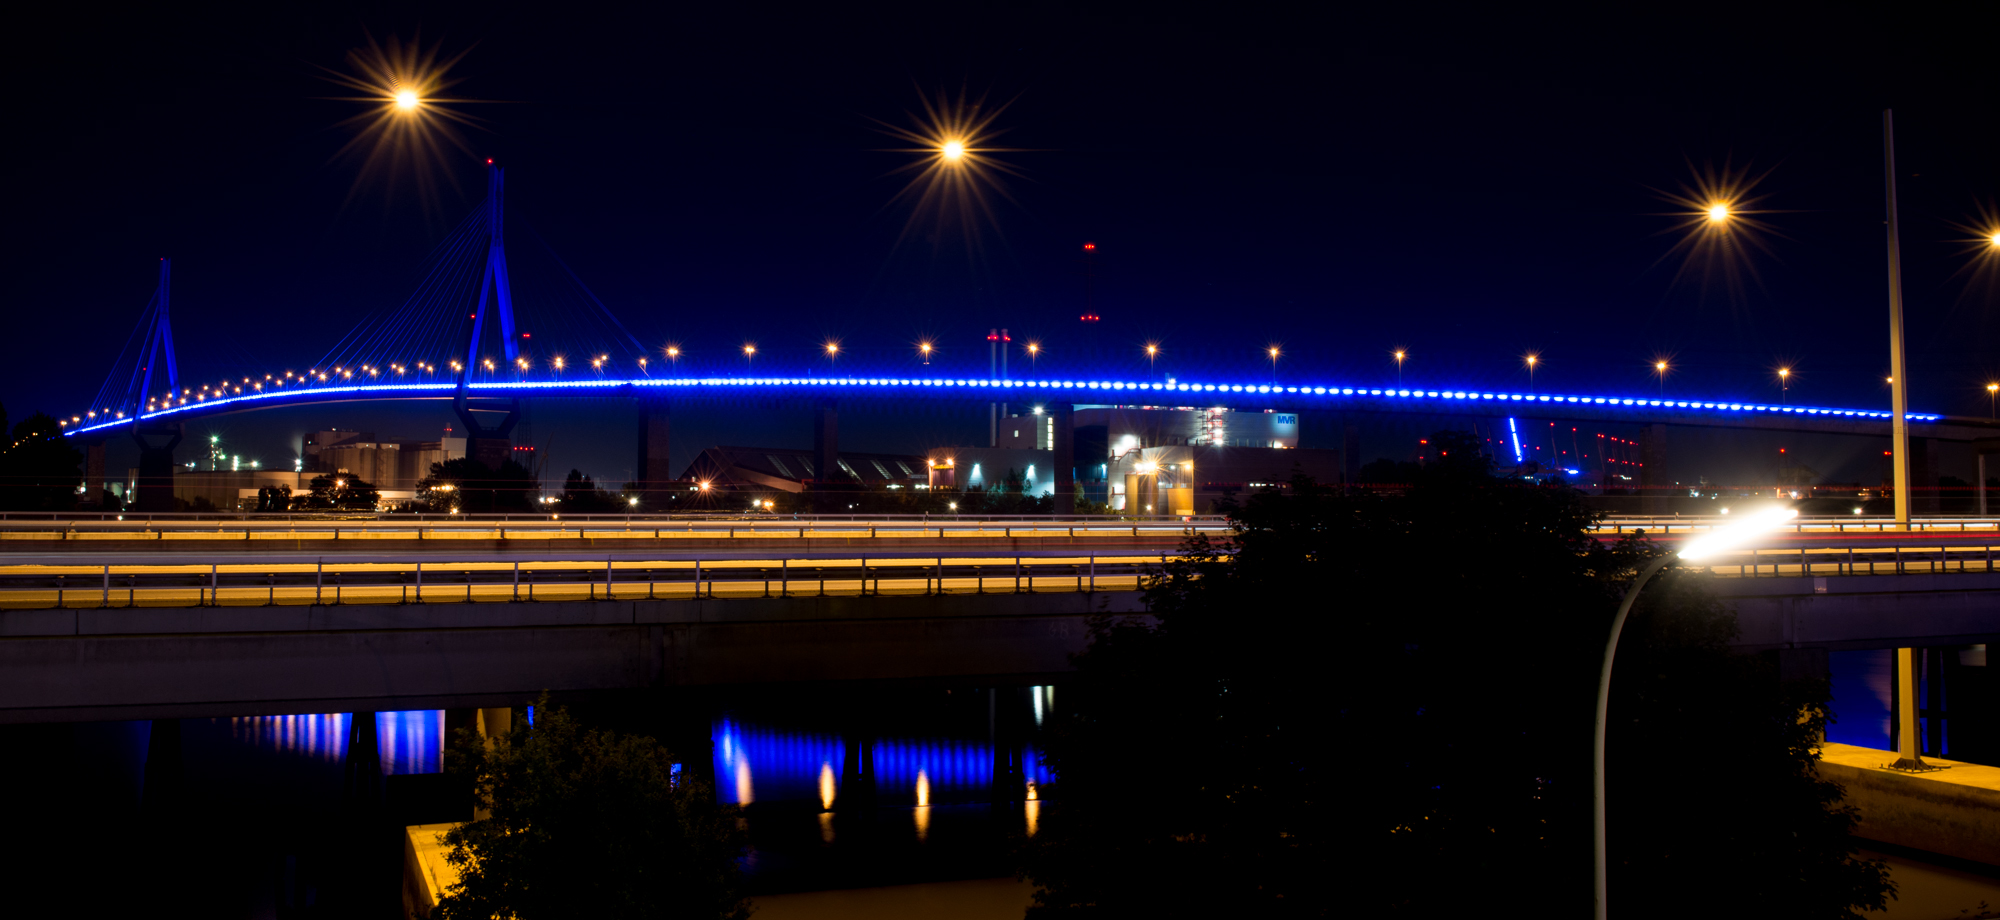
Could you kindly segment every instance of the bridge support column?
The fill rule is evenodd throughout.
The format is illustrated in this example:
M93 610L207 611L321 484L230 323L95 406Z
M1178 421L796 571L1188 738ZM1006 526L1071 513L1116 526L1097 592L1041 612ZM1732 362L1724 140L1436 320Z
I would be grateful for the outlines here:
M1995 468L1988 460L1989 455L2000 454L2000 438L1986 438L1973 441L1976 462L1975 471L1976 514L1988 515L1993 513L1989 497L1988 477Z
M835 800L836 808L846 808L851 813L865 813L875 806L878 792L874 759L875 736L870 727L856 724L843 731L844 765Z
M813 445L816 481L824 487L843 485L838 464L837 404L830 399L817 404L813 411Z
M1667 460L1666 425L1655 423L1644 428L1641 433L1641 513L1648 515L1663 515L1671 512L1670 492L1671 485L1666 472Z
M175 470L173 451L183 438L183 426L177 424L147 432L135 428L131 434L139 449L138 478L135 510L148 513L170 513L176 510L173 481ZM168 438L164 445L156 445L148 439L148 435L162 435Z
M1342 485L1351 488L1357 485L1362 464L1358 424L1342 419Z
M509 708L483 708L475 711L473 715L474 724L487 750L492 750L495 744L495 738L509 734L512 728L513 710ZM492 815L484 809L474 808L474 820L485 820Z
M989 748L992 754L990 799L996 811L1025 798L1026 782L1024 748L1018 723L1021 709L1021 689L1010 687L1004 695L996 688L988 688L989 718Z
M669 511L669 490L674 477L669 455L671 429L670 424L670 403L664 398L641 397L637 401L637 461L635 468L646 511Z
M479 421L461 393L454 403L455 413L466 427L466 451L468 457L495 471L505 462L511 458L511 434L520 417L520 404L518 399L511 402L501 423L496 426L486 426Z
M85 504L104 510L102 496L108 490L106 476L106 446L103 439L99 438L86 442L85 448Z
M1074 431L1074 405L1068 402L1052 402L1045 405L1044 411L1052 417L1052 452L1054 512L1058 514L1071 515L1076 513L1076 473Z
M1918 712L1915 677L1916 650L1912 648L1897 648L1895 664L1895 706L1893 722L1898 759L1889 768L1905 770L1922 770L1927 768L1922 758L1918 730Z

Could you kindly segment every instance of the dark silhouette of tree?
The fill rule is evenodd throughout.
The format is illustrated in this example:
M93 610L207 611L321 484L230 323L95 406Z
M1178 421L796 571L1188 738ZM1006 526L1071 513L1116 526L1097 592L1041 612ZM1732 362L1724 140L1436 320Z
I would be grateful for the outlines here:
M447 755L447 771L469 779L488 818L460 825L446 834L447 861L461 871L460 883L447 891L433 918L494 918L641 917L746 918L750 913L740 891L737 864L746 842L735 807L716 803L712 787L675 768L677 757L652 738L586 728L543 697L532 726L518 719L512 732L486 745L472 729L463 731Z
M37 412L13 426L4 444L0 444L0 509L52 511L73 510L76 504L78 487L82 484L82 453L61 437L61 427L55 418ZM4 410L0 410L0 427L5 425Z
M309 488L306 494L292 498L292 508L304 510L373 510L380 501L379 490L357 476L343 473L334 473L314 477L309 483Z
M497 471L467 456L432 464L430 475L417 484L417 510L433 513L448 513L455 510L461 513L525 513L533 511L533 494L539 490L539 485L525 467L511 459L503 461Z
M1707 591L1704 576L1670 568L1644 589L1622 641L1614 679L1608 771L1611 883L1617 914L1646 918L1710 916L1851 918L1851 908L1880 909L1889 890L1881 864L1853 858L1856 812L1843 804L1843 788L1818 776L1816 746L1831 718L1827 681L1780 682L1773 656L1731 654L1726 644L1737 634L1736 615ZM1688 763L1664 752L1691 752L1704 769L1687 770ZM1699 873L1705 882L1689 891L1690 872Z
M1394 485L1412 483L1418 475L1419 468L1417 464L1411 461L1397 461L1387 458L1379 458L1362 466L1358 472L1357 482L1367 484Z
M606 491L591 478L578 470L572 469L565 481L561 505L563 512L573 514L596 514L621 513L627 510L626 504L620 496Z
M1296 477L1289 492L1262 491L1234 509L1236 531L1219 545L1197 536L1146 585L1149 620L1100 618L1044 751L1055 775L1041 831L1022 852L1043 916L1323 916L1440 915L1526 892L1551 915L1578 915L1590 908L1590 747L1598 665L1615 601L1651 548L1638 539L1604 547L1584 530L1594 517L1573 489L1496 478L1477 438L1445 431L1402 490L1348 492ZM1780 685L1769 662L1730 655L1723 643L1734 618L1700 593L1701 577L1685 575L1644 614L1648 648L1620 673L1656 672L1703 692L1648 704L1619 684L1613 845L1622 856L1619 914L1739 915L1739 905L1760 905L1764 916L1832 916L1882 899L1880 868L1855 860L1846 818L1814 775L1798 714L1825 705L1826 686ZM1717 764L1713 781L1686 784L1684 773ZM1686 738L1685 746L1657 748L1649 738ZM1738 770L1759 778L1730 786Z

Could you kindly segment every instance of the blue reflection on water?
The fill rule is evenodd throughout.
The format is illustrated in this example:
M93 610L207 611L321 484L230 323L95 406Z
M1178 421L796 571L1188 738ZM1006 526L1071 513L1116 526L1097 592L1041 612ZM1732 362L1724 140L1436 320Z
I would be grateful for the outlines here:
M847 745L839 734L777 728L725 717L715 722L712 747L718 799L726 803L781 802L817 802L830 809L847 770ZM869 747L879 802L884 805L934 805L1034 798L1026 789L994 790L994 746L984 742L947 738L888 737L874 740ZM1043 786L1051 779L1033 743L1023 743L1020 758L1025 787ZM1052 688L1037 687L1031 692L1036 724L1053 701Z
M379 749L384 775L428 774L441 772L444 731L444 710L418 710L376 713Z
M344 761L352 716L347 713L331 713L228 718L231 738L260 749L333 762ZM376 713L377 744L384 775L441 773L444 713L441 709Z

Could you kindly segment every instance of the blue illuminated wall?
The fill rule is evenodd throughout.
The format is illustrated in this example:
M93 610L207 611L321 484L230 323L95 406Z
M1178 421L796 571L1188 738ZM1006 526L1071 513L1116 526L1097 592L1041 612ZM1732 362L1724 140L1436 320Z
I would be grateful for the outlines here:
M1827 741L1879 749L1890 749L1893 745L1890 732L1894 651L1889 649L1834 651L1829 653L1829 668L1832 686L1832 706L1835 722L1827 728Z
M758 801L805 802L820 800L822 777L831 774L835 801L846 764L844 743L837 736L776 731L725 719L717 724L713 749L718 799L727 803L748 804ZM902 738L877 740L872 746L877 796L884 805L916 805L920 773L928 790L929 804L985 802L993 799L993 749L985 743L951 740ZM1023 756L1027 779L1039 785L1047 783L1048 771L1039 763L1039 753L1029 744Z
M238 741L273 752L337 762L345 760L351 714L333 713L229 718L230 735ZM377 741L383 773L389 775L434 773L442 772L443 710L376 712Z
M715 723L712 744L717 797L723 802L748 805L755 802L824 803L830 796L836 803L847 766L845 741L838 735L772 728L727 717ZM884 806L917 806L921 784L930 805L1020 800L1026 790L994 790L994 748L985 742L948 738L889 737L873 740L870 747L877 801ZM1031 741L1024 746L1022 761L1026 781L1038 787L1049 783L1049 774ZM1038 726L1052 701L1051 688L1036 687L1033 693L1033 713Z

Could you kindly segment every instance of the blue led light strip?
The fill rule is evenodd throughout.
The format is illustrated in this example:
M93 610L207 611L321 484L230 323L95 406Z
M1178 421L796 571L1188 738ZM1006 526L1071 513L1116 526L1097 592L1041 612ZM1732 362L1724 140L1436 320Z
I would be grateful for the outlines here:
M1517 465L1523 464L1524 460L1515 418L1509 417L1508 419L1511 441L1516 460Z
M1211 394L1284 395L1338 399L1378 398L1433 405L1441 412L1457 401L1558 404L1610 409L1678 409L1736 414L1802 415L1878 419L1890 419L1890 412L1823 407L1777 406L1749 403L1547 394L1502 393L1467 390L1384 389L1362 387L1249 385L1187 382L1162 383L1108 380L1019 380L924 377L704 377L487 382L471 383L469 389L494 396L555 392L583 393L627 388L668 391L766 389L806 391L828 390L902 392L1013 391L1028 395L1070 395L1115 399L1122 394L1183 394L1207 401ZM225 406L249 406L331 395L379 395L390 399L417 393L447 394L456 387L452 382L311 386L181 402L171 407L138 416L150 420ZM130 423L126 418L83 425L72 422L65 434L93 431ZM1908 413L1909 421L1928 422L1942 420L1942 415Z

